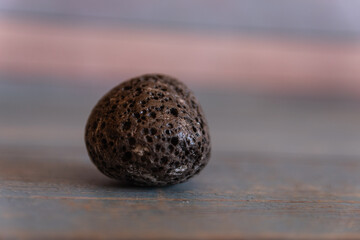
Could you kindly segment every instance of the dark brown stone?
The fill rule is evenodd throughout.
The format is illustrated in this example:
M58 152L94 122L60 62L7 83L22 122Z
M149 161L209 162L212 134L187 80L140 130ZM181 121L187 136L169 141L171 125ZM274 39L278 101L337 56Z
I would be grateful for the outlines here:
M124 82L114 88L101 98L92 111L90 115L86 126L85 141L90 158L100 171L109 177L141 186L164 186L183 182L201 171L209 161L211 148L208 126L202 110L192 92L182 83L174 78L158 74L147 74Z

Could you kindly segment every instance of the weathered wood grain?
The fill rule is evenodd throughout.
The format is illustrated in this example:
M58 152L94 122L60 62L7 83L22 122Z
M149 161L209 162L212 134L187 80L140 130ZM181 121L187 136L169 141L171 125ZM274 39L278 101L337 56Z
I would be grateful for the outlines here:
M226 239L244 237L282 238L295 237L315 238L356 237L360 236L360 175L360 161L356 159L339 159L335 158L253 155L247 155L224 153L215 153L212 162L203 173L187 183L167 188L136 188L123 185L102 176L91 164L82 150L54 149L44 151L40 149L22 149L1 149L0 176L0 235L5 237L28 238L46 237L72 238L76 237L93 238L152 238L156 239L177 238L181 239L194 238Z
M360 115L358 103L336 100L328 101L248 96L222 93L203 93L199 95L209 119L214 141L214 152L209 166L198 176L186 183L166 188L136 188L110 180L97 171L88 158L83 143L83 125L89 111L102 90L77 89L36 86L29 87L0 84L1 133L0 138L0 238L39 239L43 238L128 239L235 239L243 238L259 239L360 239L360 154L355 148L360 138L357 126Z

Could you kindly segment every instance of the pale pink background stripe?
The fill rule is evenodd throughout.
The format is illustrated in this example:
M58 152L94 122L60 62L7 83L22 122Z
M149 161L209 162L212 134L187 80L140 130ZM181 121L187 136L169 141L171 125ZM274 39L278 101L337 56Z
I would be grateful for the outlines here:
M176 76L191 84L207 87L241 88L274 91L332 91L344 93L360 93L360 42L342 42L308 39L284 38L222 34L215 32L202 33L189 31L184 32L153 29L133 29L122 27L79 26L51 23L1 19L0 24L0 73L35 76L53 76L70 81L93 82L96 78L100 81L112 81L118 78L125 78L149 72L161 72Z

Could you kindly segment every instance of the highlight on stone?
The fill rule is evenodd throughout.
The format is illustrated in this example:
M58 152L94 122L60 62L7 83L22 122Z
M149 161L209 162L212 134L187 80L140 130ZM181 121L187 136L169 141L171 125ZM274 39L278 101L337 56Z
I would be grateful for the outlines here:
M183 83L172 77L160 74L146 74L126 81L115 87L100 99L90 114L85 131L85 140L88 153L92 161L102 173L112 178L132 184L142 186L165 186L184 182L202 170L210 160L211 147L209 129L202 109L191 90L186 87Z

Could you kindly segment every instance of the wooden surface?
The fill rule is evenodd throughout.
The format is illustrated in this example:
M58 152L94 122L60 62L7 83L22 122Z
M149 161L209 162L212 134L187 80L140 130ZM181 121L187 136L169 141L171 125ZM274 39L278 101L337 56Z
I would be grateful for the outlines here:
M88 158L83 143L83 132L85 121L90 110L105 89L55 87L39 85L17 85L0 83L0 109L1 113L0 134L0 238L8 239L70 238L99 239L115 238L122 239L286 239L356 239L360 238L360 141L360 112L359 103L344 100L328 99L304 99L251 96L235 93L197 91L210 123L214 149L211 162L201 174L186 183L166 188L136 188L123 185L107 178L97 171Z

